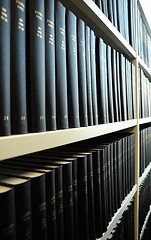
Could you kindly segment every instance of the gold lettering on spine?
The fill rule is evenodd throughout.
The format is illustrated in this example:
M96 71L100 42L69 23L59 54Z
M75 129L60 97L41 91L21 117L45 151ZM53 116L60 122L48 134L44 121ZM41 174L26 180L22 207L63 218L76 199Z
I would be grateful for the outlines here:
M13 224L11 224L4 229L4 233L5 237L9 236L10 235L14 232L15 226L15 224L11 223Z
M22 18L19 18L18 21L18 29L22 31L24 31L24 22Z
M1 17L0 15L1 19L2 20L5 22L8 22L8 17L6 8L2 7L1 12Z
M40 11L36 10L35 11L35 16L38 20L42 21L43 19L43 15ZM37 33L37 38L38 36L41 40L43 38L43 34L42 30L40 26L38 26L37 31L36 35Z

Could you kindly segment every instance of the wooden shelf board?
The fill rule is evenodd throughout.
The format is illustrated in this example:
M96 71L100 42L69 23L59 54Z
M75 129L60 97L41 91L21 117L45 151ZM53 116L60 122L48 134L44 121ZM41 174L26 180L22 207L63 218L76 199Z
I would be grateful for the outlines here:
M135 127L136 125L136 119L132 120L106 124L102 124L94 126L76 128L68 129L53 131L38 133L23 134L17 135L13 135L5 137L1 137L0 140L0 160L1 160L18 156L46 149L64 145L95 137L101 136L107 134Z
M151 79L151 70L139 56L138 57L138 62L139 66L144 72L147 77Z

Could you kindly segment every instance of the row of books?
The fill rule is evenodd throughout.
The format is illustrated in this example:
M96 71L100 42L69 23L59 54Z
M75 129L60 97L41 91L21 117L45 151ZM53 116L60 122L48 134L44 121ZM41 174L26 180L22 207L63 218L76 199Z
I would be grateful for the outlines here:
M122 218L118 221L116 226L111 233L107 239L108 240L133 240L134 238L134 203L132 200L129 205L125 211L124 212Z
M139 55L144 61L148 66L149 67L151 67L151 30L149 26L149 29L148 29L144 20L142 11L140 5L139 1L138 0L137 19L137 24L138 46L138 53Z
M131 45L135 50L135 29L134 25L135 19L135 11L134 13L135 7L134 3L135 4L134 0L110 0L112 1L106 0L108 1L100 0L96 0L95 2L105 15L112 23L118 30L123 36Z
M134 162L133 135L125 136L118 136L105 139L96 138L91 141L66 146L54 149L50 149L43 151L3 161L0 164L0 185L6 185L10 190L3 194L0 194L0 207L2 211L0 215L0 222L5 221L0 227L2 228L0 239L6 240L6 234L16 234L16 238L10 239L26 240L28 234L28 239L43 240L51 239L56 240L67 240L65 239L80 240L85 239L94 240L105 232L109 223L124 199L131 190L134 184ZM4 229L10 229L10 225L14 228L9 232ZM7 215L7 209L11 212ZM11 193L11 199L8 198Z
M90 28L80 19L67 9L57 0L47 0L43 1L39 0L29 1L6 1L2 0L0 3L1 14L0 23L0 30L3 34L0 35L1 52L0 57L0 93L1 97L0 112L0 136L4 135L17 134L31 132L38 132L92 125L117 121L123 121L129 119L135 118L135 70L134 65L127 60L124 56L104 43L102 39L98 39Z
M140 176L142 175L145 169L150 164L151 148L151 127L146 127L148 128L140 129L140 152L139 154L140 158L139 162L140 160L139 166Z
M151 200L151 193L150 189L151 183L151 172L149 172L149 173L146 177L143 182L140 186L139 191L139 232L140 234L145 221L147 215L150 210Z
M147 77L145 75L142 69L139 69L139 116L140 118L149 117L151 116L151 103L150 99L151 89L151 80Z

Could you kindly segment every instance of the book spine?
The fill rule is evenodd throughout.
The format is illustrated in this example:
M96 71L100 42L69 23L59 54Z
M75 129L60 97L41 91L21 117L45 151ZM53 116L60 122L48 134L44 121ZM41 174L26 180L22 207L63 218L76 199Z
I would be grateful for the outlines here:
M79 102L80 120L80 126L88 126L88 116L87 101L87 97L86 80L86 70L85 53L85 24L82 20L78 18L77 22L78 26L78 30L77 28L78 34L78 67L79 91Z
M93 125L93 117L92 100L92 85L91 80L92 82L91 77L91 68L90 51L90 31L91 31L89 27L86 24L85 29L85 43L86 41L85 48L85 52L86 52L85 56L86 66L86 77L87 93L87 98L88 114L88 125Z
M56 130L56 75L55 68L56 70L55 61L55 30L54 11L54 0L48 0L46 1L45 2L45 60L46 88L46 128L48 131L52 130Z
M14 188L11 188L7 187L8 189L7 191L3 192L0 193L0 230L0 239L7 240L7 239L16 240L16 229L15 212L15 197ZM0 186L1 189L3 187L1 186Z
M67 80L66 51L66 33L65 18L66 10L64 6L57 0L55 2L55 24L56 48L55 52L56 56L56 87L57 115L57 129L64 129L68 128L68 109L67 88Z
M29 5L30 25L30 67L29 65L30 71L30 80L29 84L30 88L30 122L30 131L33 132L41 132L46 130L46 122L45 117L46 113L45 108L45 34L44 21L45 17L44 8L44 1L38 0L31 0L33 1L29 1Z
M107 57L107 80L108 96L108 100L109 116L109 122L114 122L114 116L113 101L113 88L112 79L111 58L111 47L109 46L108 45L106 49L107 53L106 55Z
M90 35L90 51L91 67L91 76L92 84L91 82L92 86L92 102L93 118L93 124L96 125L98 124L98 108L97 95L97 91L96 74L96 38L94 34L94 31L91 30Z
M0 135L3 136L10 135L11 133L11 125L10 120L11 122L10 115L10 1L2 0L0 2L0 47L1 51L0 58L0 80L1 78L0 85L0 94L1 98L0 105Z
M66 18L67 46L68 44L67 53L67 74L68 98L68 102L69 122L69 126L72 127L79 127L80 125L79 112L79 97L78 78L78 73L77 44L77 19L76 17L71 11L67 10Z
M27 112L26 89L26 2L25 0L19 1L13 1L15 0L11 1L11 128L12 134L17 134L26 133L28 132L27 119Z

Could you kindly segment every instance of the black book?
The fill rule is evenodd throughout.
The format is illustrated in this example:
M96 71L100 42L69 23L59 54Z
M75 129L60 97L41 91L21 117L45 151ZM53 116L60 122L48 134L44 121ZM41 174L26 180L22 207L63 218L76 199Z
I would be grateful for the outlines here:
M55 48L56 60L56 86L57 116L57 129L64 129L68 128L68 109L67 88L67 76L66 55L66 35L65 16L66 10L64 6L57 0L55 2L55 39L56 45L55 43L56 50Z
M116 52L116 69L117 77L116 75L117 83L117 92L118 104L119 108L118 113L119 117L119 121L122 121L122 112L121 97L121 89L120 91L121 86L120 88L121 83L120 80L121 82L120 77L120 63L119 56L119 52Z
M16 230L15 213L15 201L14 192L14 188L9 187L1 184L0 187L0 225L0 239L7 240L16 240Z
M119 108L118 95L117 74L116 58L116 50L112 49L111 52L111 59L112 65L111 63L112 71L113 91L113 101L114 117L114 121L117 122L119 121Z
M121 103L121 107L122 119L123 121L127 120L127 103L128 105L127 101L126 90L125 73L125 58L121 53L120 55L120 89Z
M134 7L135 1L133 0L129 1L128 2L128 9L129 15L128 13L129 19L129 34L130 42L131 46L135 49L135 30L134 26L135 18L135 11L134 13L135 5Z
M108 100L109 116L109 122L114 122L114 116L113 101L113 91L112 76L112 72L111 57L111 47L109 46L108 45L106 49L107 53L106 55L107 59L107 79L108 95Z
M85 51L86 55L85 53L86 69L86 78L87 94L87 98L88 114L88 125L93 125L93 117L92 100L92 85L91 80L92 82L91 77L91 66L90 49L90 36L91 30L89 26L85 25Z
M65 151L60 155L68 159L68 157L75 158L76 156L77 162L77 192L78 220L78 235L77 239L88 239L89 237L89 228L88 202L88 181L87 162L87 156L83 154L77 154L77 152L72 152L70 149ZM46 157L49 159L55 159L55 157L53 155L55 153L52 153L52 158L49 156L49 152Z
M55 183L58 179L58 171L61 171L57 168L59 167L52 166L52 167L48 165L43 165L39 163L35 163L35 164L31 161L29 162L24 160L24 158L18 158L20 159L7 160L7 164L8 163L13 166L14 166L15 169L20 169L28 171L40 172L45 174L46 196L47 220L47 230L48 238L52 238L55 240L57 240L57 225L56 206L56 188Z
M112 0L110 1L111 0L107 0L108 14L108 19L112 22L110 23L114 24L113 13L114 15L113 8L113 4Z
M11 1L11 130L12 134L28 133L27 118L27 111L26 90L26 28L27 30L26 23L26 0L18 1L13 1L15 0Z
M90 35L90 55L91 65L90 63L91 67L91 79L92 83L91 81L92 87L92 105L93 115L92 113L93 117L93 124L96 125L98 124L98 109L97 94L97 90L96 73L96 35L95 37L94 32L95 31L91 30Z
M107 87L106 68L106 46L102 39L97 38L96 41L96 61L97 79L97 87L98 105L98 119L99 123L107 123L108 121L108 97Z
M28 78L29 76L28 88L29 92L28 93L30 97L29 106L29 130L32 132L41 132L46 130L46 115L45 106L46 108L45 99L46 101L45 94L45 26L45 18L44 5L44 1L38 0L32 0L34 1L29 1L29 26L30 30L29 34L30 40L29 52L30 50L29 58L31 59L28 59L30 64L28 67L30 72Z
M112 4L113 14L113 22L114 26L118 29L117 16L117 0L112 0Z
M79 112L79 96L78 77L78 64L77 59L78 61L77 54L77 18L71 11L67 10L66 11L66 24L67 44L67 77L68 97L68 105L69 121L69 125L71 128L74 127L79 127L80 125Z
M48 0L46 1L45 2L45 64L46 84L46 128L48 131L52 130L56 130L56 75L55 68L56 70L55 61L55 33L54 4L54 0Z
M67 161L61 161L61 159L44 155L45 154L34 154L30 157L25 158L26 161L31 161L36 163L40 162L39 163L47 165L62 166L62 171L63 191L63 214L64 228L64 232L63 236L60 236L60 232L59 234L59 238L61 237L61 239L67 239L71 237L71 239L74 239L74 234L73 215L73 191L72 180L73 182L72 175L72 161L68 161L67 157L66 160Z
M45 183L45 175L42 173L35 172L16 169L15 168L15 167L4 161L2 162L0 166L0 172L4 174L5 173L6 175L6 173L12 176L17 176L29 179L30 177L31 195L31 205L32 223L32 227L33 239L35 240L39 240L41 239L46 240L47 238L47 231L46 212L46 202Z
M1 31L0 40L0 51L1 49L0 58L0 80L1 78L0 85L0 94L1 98L0 105L0 135L2 136L9 135L11 134L10 111L10 61L10 1L1 0L0 3L0 33Z
M80 126L88 126L88 115L87 100L87 96L86 77L86 70L85 51L85 24L82 20L78 18L77 21L77 27L78 47L78 70L79 88L79 103L80 121Z
M32 228L31 209L31 199L30 184L30 180L15 177L3 174L1 174L0 177L0 183L10 187L14 188L15 209L16 227L16 239L20 240L20 239L24 240L28 239L32 239Z
M48 150L48 154L57 156L76 157L78 162L79 161L83 159L79 159L84 155L85 155L87 159L87 177L88 195L88 215L89 233L89 239L92 240L96 238L95 221L95 214L94 191L94 184L93 163L93 159L92 152L87 148L74 147L68 146L70 147L64 147L57 150L59 151L52 150L52 152ZM96 178L97 180L98 178L98 174ZM99 228L100 226L100 220L99 222ZM78 195L77 197L77 202L78 200ZM79 182L76 183L79 185ZM79 170L77 167L77 171ZM98 196L97 194L97 198L98 200ZM78 168L78 165L77 166ZM98 212L98 209L97 210ZM99 230L100 232L100 229Z
M102 0L102 10L106 17L108 18L108 5L106 0Z
M101 9L102 12L102 0L95 0L96 5Z

